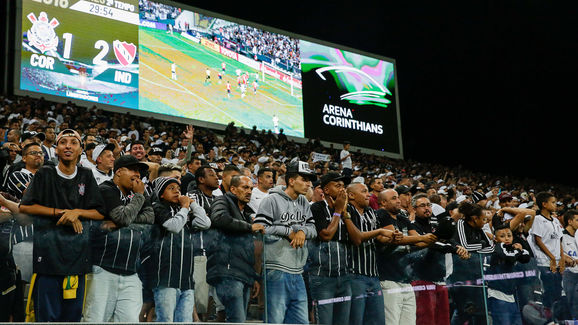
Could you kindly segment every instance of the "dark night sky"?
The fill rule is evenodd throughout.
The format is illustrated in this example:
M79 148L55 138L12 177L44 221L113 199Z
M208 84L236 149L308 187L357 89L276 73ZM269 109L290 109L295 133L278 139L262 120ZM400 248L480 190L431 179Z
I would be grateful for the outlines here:
M353 1L346 5L336 2L324 5L324 1L292 2L254 0L233 2L177 0L199 8L313 38L396 59L404 152L406 158L426 162L436 162L454 166L460 164L471 169L500 175L527 176L541 180L559 182L575 186L578 179L576 154L578 150L575 111L578 106L578 82L578 30L576 20L578 4L546 0L476 1Z
M553 181L574 185L577 179L575 154L577 150L576 119L572 113L577 107L576 79L578 75L578 35L574 16L578 6L566 7L547 1L484 1L440 2L436 1L383 3L377 4L362 1L348 2L357 5L327 4L317 1L284 4L280 2L262 1L242 2L222 6L222 2L190 4L206 10L396 59L405 157L426 162L438 162L454 166L460 164L474 170L488 172L498 175L529 176L540 180Z

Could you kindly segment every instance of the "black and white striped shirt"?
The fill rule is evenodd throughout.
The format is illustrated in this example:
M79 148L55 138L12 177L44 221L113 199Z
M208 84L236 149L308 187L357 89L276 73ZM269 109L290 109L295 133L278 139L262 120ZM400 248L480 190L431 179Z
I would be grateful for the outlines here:
M13 195L20 200L22 197L24 192L27 188L34 175L32 172L24 168L18 171L13 172L8 178L6 185L9 193ZM28 225L21 225L15 224L13 231L13 239L12 237L13 244L15 244L26 241L32 241L33 237L34 230L34 226L32 223Z
M375 239L373 238L363 242L358 246L351 246L349 256L351 272L355 274L364 275L370 277L378 277L378 273L376 257L376 252ZM378 229L377 224L377 218L374 210L369 207L365 209L364 213L361 216L358 211L351 203L348 207L348 211L355 226L362 232L368 232Z
M193 242L190 222L185 222L179 232L171 232L164 227L165 222L171 218L188 219L189 209L183 208L163 202L154 202L153 206L155 213L155 222L157 225L154 229L152 237L153 243L153 251L151 257L151 284L153 288L158 287L165 287L186 290L194 288L193 274L194 268Z
M208 217L210 214L211 206L216 196L208 196L199 189L197 189L188 193L190 197L194 199L205 211ZM206 250L205 235L206 235L205 231L196 229L198 230L193 230L193 238L194 256L206 256Z
M348 258L350 246L348 234L346 226L340 217L337 230L331 240L325 241L318 237L309 243L310 274L321 276L336 277L345 275L350 273L349 259ZM328 227L333 217L333 209L329 208L327 201L320 201L311 205L312 214L315 221L315 225L318 235L324 229Z
M131 193L125 196L120 189L110 180L103 183L98 187L104 200L106 215L107 219L115 222L118 227L112 230L102 229L101 223L95 222L91 230L92 263L101 267L112 273L126 275L134 274L137 270L144 238L149 234L143 234L151 231L154 220L154 213L149 199L141 194Z

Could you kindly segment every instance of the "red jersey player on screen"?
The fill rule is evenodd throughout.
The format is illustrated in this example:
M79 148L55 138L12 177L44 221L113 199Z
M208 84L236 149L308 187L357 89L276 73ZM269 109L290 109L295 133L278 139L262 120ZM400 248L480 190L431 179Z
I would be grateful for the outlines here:
M254 94L256 95L258 84L256 80L252 83Z
M222 62L221 66L222 68L222 72L225 73L226 69L226 63L224 62Z

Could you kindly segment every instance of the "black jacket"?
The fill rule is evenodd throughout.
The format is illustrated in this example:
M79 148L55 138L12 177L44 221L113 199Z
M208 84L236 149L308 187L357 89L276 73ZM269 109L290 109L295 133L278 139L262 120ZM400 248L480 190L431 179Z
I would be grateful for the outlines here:
M212 227L208 232L207 245L207 282L212 285L216 285L222 278L232 278L243 282L247 284L251 284L260 277L254 269L255 263L255 251L254 238L252 232L252 220L250 215L254 213L247 204L241 213L237 203L238 199L230 192L215 199L211 207L211 215L210 215Z

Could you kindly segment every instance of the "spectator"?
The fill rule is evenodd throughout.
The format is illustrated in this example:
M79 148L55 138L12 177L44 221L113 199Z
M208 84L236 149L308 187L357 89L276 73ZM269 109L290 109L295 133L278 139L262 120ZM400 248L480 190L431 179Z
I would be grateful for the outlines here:
M266 291L267 307L266 315L268 323L281 323L308 324L307 296L302 275L304 266L308 255L306 241L313 239L317 235L310 207L304 195L306 194L315 176L306 162L298 161L287 167L286 180L287 186L283 188L275 187L261 203L254 222L264 225L266 237L265 254L266 279L267 285Z
M86 303L83 322L137 322L143 299L142 294L142 284L136 272L140 261L141 244L143 240L143 232L149 232L151 229L138 224L153 224L155 218L150 199L144 196L144 185L140 179L141 173L148 169L147 165L139 162L133 156L125 155L114 162L114 178L103 182L99 187L100 192L104 200L105 221L94 226L91 234L92 252L92 278L87 289Z
M258 211L259 205L263 198L267 196L270 189L274 187L273 178L273 171L268 168L261 168L257 174L257 185L252 190L251 200L249 203L249 205L253 211Z
M227 192L229 191L230 183L231 178L235 176L240 176L240 171L238 167L231 164L227 165L223 168L222 181L219 187L219 188L214 191L213 194L218 196L223 195Z
M35 173L42 167L44 160L42 153L41 148L38 144L33 142L26 145L22 150L23 160L25 164L24 168L18 171L14 171L9 177L7 182L8 192L14 196L19 201L28 187ZM15 225L15 229L13 237L13 254L14 260L21 272L21 277L23 281L30 283L33 272L32 268L33 258L33 236L34 228L33 224L27 224L23 225Z
M353 171L353 166L352 161L351 154L349 151L350 147L350 143L348 142L344 142L343 146L343 150L341 150L340 155L340 161L342 168L343 175L348 176L348 177L352 175Z
M92 153L92 159L96 164L92 171L94 177L98 185L102 184L106 181L113 179L113 170L115 159L113 152L115 148L115 144L100 144L95 147Z
M379 196L380 202L380 209L376 212L377 216L377 224L379 228L385 228L393 231L397 230L403 234L403 238L390 245L385 246L380 244L377 249L378 254L377 263L381 285L384 297L384 301L386 324L416 324L416 302L414 292L407 274L404 272L403 259L409 252L409 245L419 244L424 246L430 244L436 240L436 236L432 234L419 235L407 217L400 214L401 208L401 202L397 192L391 189L388 189L381 192Z
M578 230L578 210L569 210L564 214L564 218L566 226L563 233L562 244L564 252L564 257L566 261L566 270L563 277L563 287L566 297L571 318L574 319L578 317L578 249L575 237L576 237L576 230Z
M207 317L209 298L209 286L206 280L207 270L206 237L206 231L202 230L195 230L193 233L194 273L193 275L195 286L195 304L197 316L199 320L206 321ZM217 175L214 169L208 165L201 165L195 172L195 178L197 181L197 187L194 191L186 193L205 210L207 216L210 216L211 208L215 198L213 191L217 189L219 185Z
M449 292L456 304L456 309L452 317L452 323L477 322L481 324L487 321L486 316L488 312L485 307L484 296L484 288L478 286L474 280L482 277L481 271L483 262L484 254L491 254L494 250L494 242L489 238L487 233L482 229L488 221L481 206L466 201L459 205L458 210L462 217L456 223L456 230L453 240L468 251L472 257L466 260L453 256L453 271L447 281L453 286Z
M565 268L565 261L562 257L564 248L560 245L563 233L563 228L558 219L554 217L554 213L557 209L555 196L548 192L541 192L536 195L536 204L539 210L535 218L529 233L529 243L537 262L539 272L543 288L543 304L547 307L552 307L554 302L558 301L561 297L562 285L562 274Z
M348 324L384 324L385 320L384 309L384 302L378 275L375 239L383 243L391 242L401 238L401 233L381 228L377 228L377 219L374 211L369 205L369 192L366 184L357 183L348 185L347 192L349 205L346 212L349 216L344 219L352 244L348 258L349 265L352 271L351 288L351 309Z
M56 135L54 127L48 126L47 125L44 129L45 138L42 144L42 150L44 153L44 160L47 161L54 159L56 159L55 149L54 144L56 136Z
M527 263L530 259L530 255L528 251L524 249L521 244L513 242L514 237L510 228L506 224L494 229L495 238L496 242L495 249L490 259L490 266L485 274L489 274L488 289L488 308L493 322L500 324L522 324L522 320L521 315L515 300L515 288L516 282L508 279L504 280L497 279L492 278L491 275L499 276L503 274L510 274L514 272L514 267L515 263Z
M380 192L384 190L383 180L381 178L377 177L372 177L369 183L369 188L371 189L370 204L371 208L375 210L379 210L379 202L378 197Z
M259 275L261 268L260 263L255 261L255 247L252 232L263 232L264 228L263 224L253 224L251 215L254 213L248 204L251 196L252 182L247 176L235 176L231 178L230 191L216 199L211 209L211 219L213 227L217 230L219 235L214 237L209 250L207 268L207 282L214 286L220 302L225 306L226 322L245 323L247 316L247 309L250 297L255 298L260 292Z
M152 203L155 214L155 222L158 226L152 236L154 243L153 263L150 263L153 267L151 284L153 288L157 321L162 322L192 322L194 300L192 232L193 228L206 229L210 228L210 220L203 209L189 197L180 194L180 183L175 178L161 177L154 180L155 193L159 201ZM181 256L181 259L173 259L172 256Z
M76 166L81 150L81 137L76 131L68 129L61 132L56 139L56 143L59 162L57 166L46 165L36 173L20 204L20 212L34 216L35 235L34 240L34 269L35 273L33 294L36 321L45 322L51 321L78 322L81 317L85 286L85 275L91 271L90 261L89 224L86 219L102 220L104 216L98 209L102 208L103 202L98 188L90 170Z
M465 259L469 258L469 253L464 248L449 241L453 235L454 227L448 225L449 216L445 214L433 215L432 204L425 193L419 193L412 197L411 204L415 212L415 218L412 224L418 235L437 234L439 239L430 246L424 248L414 247L414 253L409 255L411 283L415 291L417 312L416 313L416 323L450 324L450 310L448 290L445 284L446 271L446 253L456 253L460 258Z
M311 205L311 211L313 216L318 237L310 242L309 249L309 259L310 263L309 282L311 296L314 301L316 321L319 324L348 324L351 306L351 301L343 297L351 297L351 276L349 272L348 257L349 238L344 221L347 210L347 195L345 189L345 183L350 184L351 179L336 172L330 172L320 178L320 184L325 196L325 200L317 202Z

